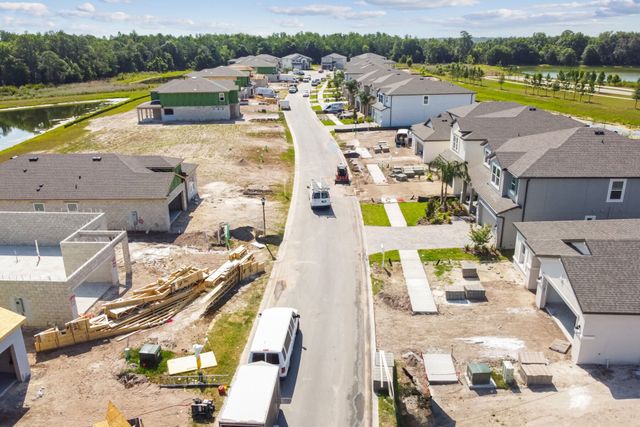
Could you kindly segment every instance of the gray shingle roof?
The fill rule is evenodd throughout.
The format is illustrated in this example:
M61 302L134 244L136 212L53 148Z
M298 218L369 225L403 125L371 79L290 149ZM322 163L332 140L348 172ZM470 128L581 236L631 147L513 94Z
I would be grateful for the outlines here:
M245 71L238 70L227 66L220 66L214 68L204 69L187 74L187 76L192 77L229 77L233 78L240 77L249 77L249 73Z
M569 178L590 177L611 178L640 177L640 141L630 139L611 131L586 127L579 127L537 134L532 136L516 138L507 141L496 150L496 154L500 160L501 153L518 154L520 158L507 167L514 176L533 178Z
M303 58L309 60L310 62L312 58L309 57L298 53L293 53L283 57L284 60L284 58L291 59L296 59Z
M230 80L218 80L214 81L199 77L191 77L184 79L178 79L172 80L158 87L154 91L158 93L214 93L227 92L238 89L234 82Z
M476 92L444 81L433 80L427 77L409 76L410 78L395 82L388 85L383 85L381 89L387 95L429 95L452 94L472 94Z
M134 156L115 154L35 154L17 157L0 164L0 200L42 200L147 199L165 198L169 192L170 184L174 177L173 168L182 163L182 159L160 156ZM150 168L168 168L172 171L153 172ZM30 161L29 157L37 157L38 161ZM93 157L100 157L101 161L94 161Z
M450 139L452 118L448 111L430 119L426 122L413 125L410 128L413 134L423 141L442 141ZM427 125L430 123L431 126Z
M342 59L346 60L347 58L346 56L336 53L332 53L327 55L326 55L321 58L322 61L333 61L337 59Z
M560 257L581 309L585 313L640 314L640 264L637 259L640 249L640 219L623 219L619 220L527 222L515 224L516 228L524 237L536 256ZM590 255L582 255L565 243L570 241L584 241L589 250Z

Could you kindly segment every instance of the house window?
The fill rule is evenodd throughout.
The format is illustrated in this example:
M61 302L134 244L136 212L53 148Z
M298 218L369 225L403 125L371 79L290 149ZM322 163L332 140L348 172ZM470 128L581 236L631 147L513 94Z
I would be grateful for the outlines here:
M514 196L517 194L518 188L518 179L515 177L511 177L509 184L509 191L510 195Z
M596 220L596 215L586 215L584 219L588 221L595 220Z
M78 204L75 202L68 202L69 203L66 203L68 212L77 212L78 210Z
M174 115L174 110L171 108L165 108L164 110L164 114L167 115Z
M423 96L423 103L424 105L428 105L429 103L429 96Z
M34 211L39 212L44 212L45 210L45 204L43 203L35 203L33 204L34 208Z
M223 93L219 93L219 100L220 102L224 102L225 100L225 94Z
M379 93L381 94L378 94L378 101L381 103L385 103L383 102L384 100L383 94Z
M608 192L607 202L623 202L624 198L624 195L626 187L626 179L611 179L610 182Z
M457 135L453 135L452 144L452 150L456 152L457 153L459 152L460 144L459 138Z
M484 151L483 164L488 167L490 167L490 163L491 151L489 148L485 148Z
M491 182L497 189L500 186L501 170L500 166L496 163L492 163L491 176Z
M519 264L524 264L526 252L526 245L521 241L520 243L520 247L517 255L517 259Z

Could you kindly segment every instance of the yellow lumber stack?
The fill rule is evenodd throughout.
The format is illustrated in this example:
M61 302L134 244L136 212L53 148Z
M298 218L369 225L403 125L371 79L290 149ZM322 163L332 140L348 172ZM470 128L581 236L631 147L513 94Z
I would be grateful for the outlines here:
M264 271L264 263L256 262L245 247L239 247L229 254L230 259L211 275L209 269L198 269L191 267L183 267L164 278L131 292L128 296L104 304L96 317L83 316L66 323L64 329L50 328L34 336L36 352L49 350L98 339L103 339L163 324L199 296L206 290L211 290L207 299L209 306L218 301L231 288L246 278Z

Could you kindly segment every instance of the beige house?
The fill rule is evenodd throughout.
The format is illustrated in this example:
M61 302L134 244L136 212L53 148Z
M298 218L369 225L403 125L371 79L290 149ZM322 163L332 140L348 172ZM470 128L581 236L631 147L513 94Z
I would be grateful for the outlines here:
M115 154L36 154L16 157L0 164L0 211L71 212L104 212L110 229L145 231L169 231L171 224L197 195L196 164L184 163L182 159L162 156L135 156Z

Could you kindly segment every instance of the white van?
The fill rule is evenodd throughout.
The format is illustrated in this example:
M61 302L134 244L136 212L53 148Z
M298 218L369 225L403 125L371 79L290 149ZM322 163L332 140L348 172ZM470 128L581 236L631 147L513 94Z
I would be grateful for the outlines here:
M345 108L346 103L344 102L333 102L326 104L323 109L323 112L328 113L337 113L342 112Z
M277 307L264 310L260 315L257 328L252 342L250 348L248 363L251 363L263 361L267 363L279 366L279 375L282 379L287 376L296 337L299 330L299 315L296 309L284 307Z
M323 183L312 179L309 189L309 193L310 203L312 209L321 208L327 208L331 206L329 187Z

